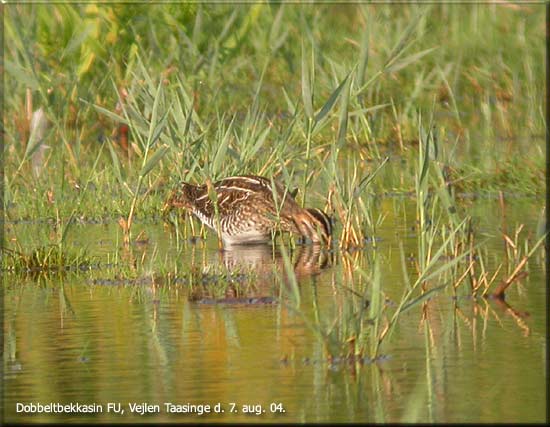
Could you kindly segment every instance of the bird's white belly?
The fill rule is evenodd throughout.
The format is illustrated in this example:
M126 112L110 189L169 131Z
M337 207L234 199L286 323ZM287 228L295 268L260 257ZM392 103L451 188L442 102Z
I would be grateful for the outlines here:
M243 244L262 243L270 241L271 235L266 229L260 229L251 221L243 221L239 222L230 217L225 217L220 219L220 227L222 231L221 235L223 241L226 246ZM211 217L204 214L199 210L194 210L194 214L200 221L211 229L217 232L217 228L215 220Z
M248 230L240 232L236 235L231 235L226 233L222 233L222 238L225 245L251 244L252 243L261 243L266 242L270 240L270 235L261 233L256 230Z

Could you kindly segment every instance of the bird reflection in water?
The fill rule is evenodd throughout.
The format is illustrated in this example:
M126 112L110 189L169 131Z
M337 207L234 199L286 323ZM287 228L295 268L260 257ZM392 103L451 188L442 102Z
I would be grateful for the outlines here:
M281 280L284 286L289 285L289 272L285 268L284 258L279 248L270 245L260 244L258 245L241 245L225 248L221 251L218 265L208 266L217 270L222 270L227 275L228 283L223 296L221 298L201 292L192 296L192 300L205 304L225 303L248 304L272 304L277 302L275 296L279 295L277 287ZM287 249L293 270L290 274L293 273L298 283L318 275L332 265L332 252L319 245L298 245L292 253Z

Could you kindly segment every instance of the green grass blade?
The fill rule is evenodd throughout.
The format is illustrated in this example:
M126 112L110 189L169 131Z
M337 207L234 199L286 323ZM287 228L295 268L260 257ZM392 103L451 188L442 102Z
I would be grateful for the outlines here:
M155 95L151 112L151 116L149 129L149 133L147 139L147 146L151 146L156 139L160 133L159 129L159 125L162 121L157 122L158 113L159 107L161 101L162 95L161 87L162 89L162 80L160 80Z
M214 159L212 163L211 172L212 177L216 177L221 168L226 156L227 150L230 140L231 131L234 123L235 118L234 116L228 127L216 152Z
M288 111L289 109L290 114L295 115L297 110L296 107L295 103L291 100L288 94L284 88L282 90L287 105Z
M423 159L421 172L419 180L420 185L425 182L425 179L427 175L429 163L430 140L427 137L422 127L420 127L420 131L421 137L420 144L422 144L423 154Z
M403 52L405 48L416 28L421 18L427 14L430 8L427 8L422 11L416 14L409 23L401 35L401 36L388 56L388 59L384 68L388 67L391 63L395 61Z
M4 62L6 74L10 76L17 80L24 86L36 91L40 91L40 84L33 73L29 72L28 70L21 66L5 58Z
M115 149L114 149L112 141L108 138L107 143L112 161L113 167L114 172L116 177L120 184L124 183L125 181L125 176L124 169L123 169L118 155Z
M362 179L357 187L357 190L358 194L362 194L361 193L364 189L376 176L382 168L388 161L390 157L386 157L382 162L375 170L375 171L369 174Z
M288 34L288 30L284 31L281 35L281 26L283 14L284 14L285 4L281 3L274 18L269 35L269 46L272 52L276 52L281 46L286 38Z
M249 154L251 158L255 156L264 144L271 130L271 126L267 126L260 134L258 137L256 142L252 148Z
M98 105L96 105L84 99L80 98L80 101L90 106L100 113L104 115L118 123L129 124L127 120L123 117L117 114L110 111L109 110Z
M419 61L420 59L429 54L433 51L439 47L433 47L410 55L400 60L393 62L390 66L389 64L386 70L388 72L396 72L406 67L411 64Z
M170 108L168 108L159 121L156 123L150 136L151 138L148 142L148 147L152 147L154 145L161 135L166 125L169 112L170 112Z
M364 80L369 58L369 48L370 26L370 19L367 18L366 25L362 35L358 65L357 82L357 87L363 86ZM367 13L365 7L365 13Z
M170 149L169 145L163 144L148 160L142 168L140 172L140 177L145 177L167 153Z
M332 93L328 99L314 119L315 124L317 124L330 112L339 96L351 73L351 71L343 80L339 85Z
M342 147L345 143L347 133L349 104L350 86L351 79L348 79L346 82L344 91L341 100L340 108L339 123L338 134L337 139L339 147Z
M302 87L302 97L304 105L304 109L307 117L310 119L314 118L313 104L312 95L311 80L311 76L309 68L305 50L303 42L302 43L302 73L301 77Z
M416 298L403 305L400 311L400 315L404 313L410 309L433 297L437 293L447 287L449 283L445 283L445 284L432 288L422 294Z

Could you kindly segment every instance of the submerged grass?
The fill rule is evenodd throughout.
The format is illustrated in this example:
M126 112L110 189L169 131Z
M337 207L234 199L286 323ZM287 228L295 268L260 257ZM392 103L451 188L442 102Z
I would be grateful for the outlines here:
M19 251L3 248L3 263L2 270L6 272L18 274L46 274L61 273L69 271L88 271L96 265L84 250L79 252L71 251L62 251L58 245L38 247L24 253Z

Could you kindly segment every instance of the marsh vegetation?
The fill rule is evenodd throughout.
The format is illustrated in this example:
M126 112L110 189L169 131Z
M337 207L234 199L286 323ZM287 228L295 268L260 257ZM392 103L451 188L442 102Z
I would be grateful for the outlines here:
M503 4L457 5L299 5L295 4L197 5L10 5L4 8L5 25L4 190L4 234L2 254L5 313L5 414L16 421L12 403L54 396L60 400L149 400L156 405L169 400L226 401L266 405L278 399L286 403L287 417L271 414L262 419L292 421L541 421L546 413L543 399L502 410L502 397L510 387L523 398L544 387L543 376L524 375L523 365L536 372L544 367L546 321L543 294L545 221L544 152L544 5ZM183 211L162 212L162 207L178 181L202 183L247 173L277 179L302 204L319 208L333 216L335 229L331 246L318 247L283 233L270 245L218 250L217 236ZM489 399L480 384L505 374L508 379ZM67 390L54 389L47 373L66 376ZM219 421L257 421L241 414ZM139 378L132 381L115 373L119 368ZM165 415L154 420L181 421L186 419ZM452 401L455 395L469 395L464 404ZM102 380L91 375L95 371L107 372ZM451 385L454 376L471 378Z

